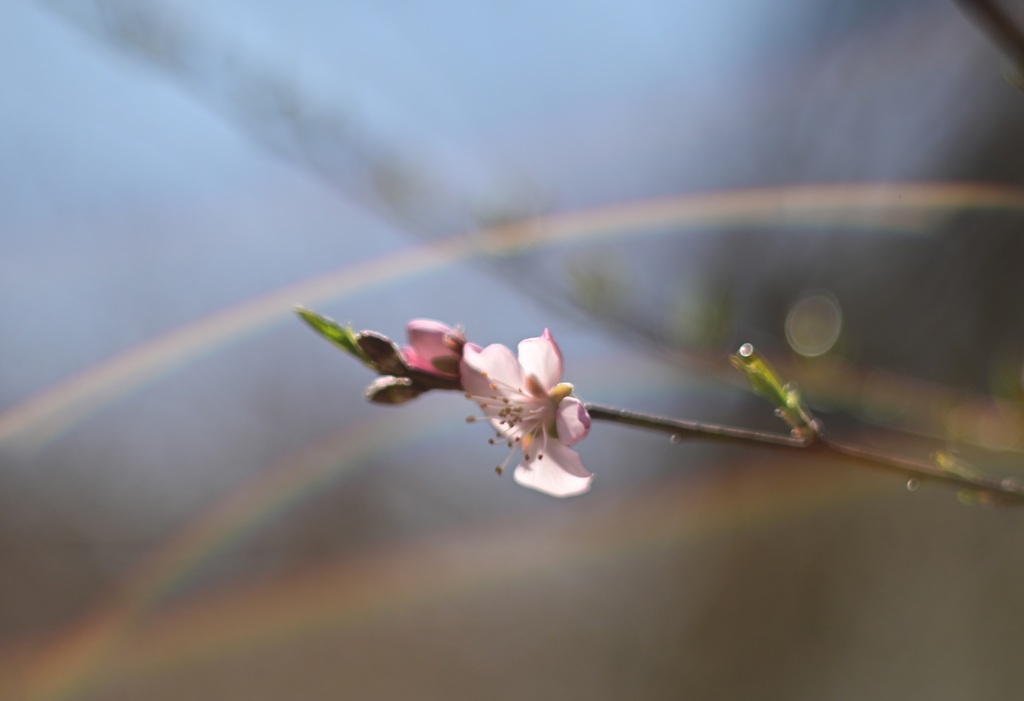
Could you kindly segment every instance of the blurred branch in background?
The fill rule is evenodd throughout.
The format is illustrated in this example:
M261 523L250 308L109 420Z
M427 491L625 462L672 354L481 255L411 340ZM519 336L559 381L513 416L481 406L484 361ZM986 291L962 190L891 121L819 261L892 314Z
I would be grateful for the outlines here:
M1003 7L1002 3L998 3L993 0L954 0L968 16L973 19L1001 50L1005 55L1009 63L1013 82L1019 87L1024 88L1024 30Z
M464 228L466 193L456 191L441 180L429 154L418 153L411 147L396 149L357 119L355 107L336 105L304 89L295 78L277 67L269 66L209 28L162 3L143 0L38 0L38 2L101 42L165 75L263 148L336 186L348 198L417 235L435 236Z

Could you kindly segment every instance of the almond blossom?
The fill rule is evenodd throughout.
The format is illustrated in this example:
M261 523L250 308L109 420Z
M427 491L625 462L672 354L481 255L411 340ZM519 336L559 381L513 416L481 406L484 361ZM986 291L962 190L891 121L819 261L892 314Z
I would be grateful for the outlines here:
M496 468L500 475L516 454L522 451L522 460L515 469L514 478L520 484L554 496L565 497L584 493L589 489L593 476L584 466L578 454L569 448L587 436L590 426L590 417L580 400L572 395L573 385L562 382L563 364L560 350L549 330L545 329L541 336L524 340L518 345L518 359L506 346L494 344L482 349L471 344L464 345L461 367L461 379L467 397L476 402L511 451L505 462Z

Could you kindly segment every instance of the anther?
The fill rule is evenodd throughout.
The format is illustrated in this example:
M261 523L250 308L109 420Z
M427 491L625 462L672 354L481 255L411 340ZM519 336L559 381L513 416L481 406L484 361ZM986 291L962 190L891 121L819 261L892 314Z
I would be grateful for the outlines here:
M467 416L465 420L466 420L467 423L472 423L476 422L477 418L476 416Z
M503 473L503 468L500 466L496 466L495 469L496 474L500 477Z

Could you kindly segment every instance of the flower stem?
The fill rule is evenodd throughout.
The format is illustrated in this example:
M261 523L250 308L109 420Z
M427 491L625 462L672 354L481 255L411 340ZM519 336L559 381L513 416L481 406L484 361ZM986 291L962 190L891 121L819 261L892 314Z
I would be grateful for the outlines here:
M868 464L898 472L914 480L940 482L954 485L962 489L961 498L965 501L991 503L1024 503L1024 484L1012 478L1000 480L967 470L958 470L884 451L834 440L827 436L821 423L817 421L816 432L811 434L783 434L718 424L678 419L585 402L585 407L593 420L602 420L664 432L680 437L725 442L748 442L775 448L802 450L825 457L838 458L860 464Z

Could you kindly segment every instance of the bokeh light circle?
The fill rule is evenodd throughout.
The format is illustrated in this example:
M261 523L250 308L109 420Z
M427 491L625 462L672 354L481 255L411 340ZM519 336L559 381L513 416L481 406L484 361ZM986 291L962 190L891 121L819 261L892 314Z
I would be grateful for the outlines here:
M790 309L785 322L785 333L788 344L796 352L806 357L816 357L824 354L832 348L838 339L842 328L842 314L840 306L834 296L826 292L817 291L803 295Z

